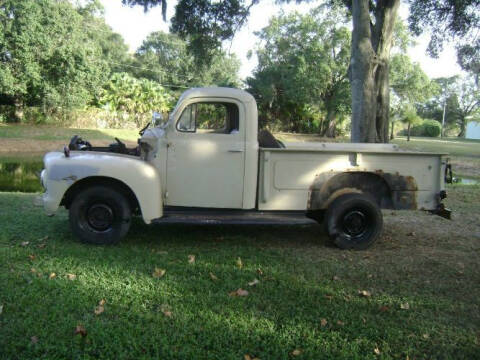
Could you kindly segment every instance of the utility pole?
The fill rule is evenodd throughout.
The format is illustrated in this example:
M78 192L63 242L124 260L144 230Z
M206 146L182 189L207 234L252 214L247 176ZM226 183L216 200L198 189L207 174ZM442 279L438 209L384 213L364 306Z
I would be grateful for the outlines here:
M446 114L446 99L444 101L443 112L442 121L441 136L443 139L444 135L445 118Z

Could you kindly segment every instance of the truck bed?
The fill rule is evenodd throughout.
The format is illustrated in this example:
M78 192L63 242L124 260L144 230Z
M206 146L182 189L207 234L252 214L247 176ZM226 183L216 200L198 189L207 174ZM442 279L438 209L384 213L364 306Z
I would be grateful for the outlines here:
M318 190L339 174L345 172L369 172L384 178L388 181L394 196L402 196L415 199L409 208L433 210L438 206L438 194L444 187L444 180L445 162L443 158L446 154L438 153L412 152L399 149L397 145L385 144L325 143L287 143L285 148L261 148L259 156L259 185L258 210L308 210L312 192ZM405 188L401 188L400 182L397 183L390 179L402 179Z

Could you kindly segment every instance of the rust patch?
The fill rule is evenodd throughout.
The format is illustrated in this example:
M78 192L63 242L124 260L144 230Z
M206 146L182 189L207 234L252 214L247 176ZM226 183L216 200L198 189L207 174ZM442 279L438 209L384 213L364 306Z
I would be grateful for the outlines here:
M415 179L411 176L404 176L397 174L385 173L381 170L376 170L373 172L359 172L323 173L318 175L310 188L308 203L308 210L312 210L325 209L332 200L332 197L336 197L340 194L344 194L346 189L351 192L360 192L370 194L377 202L381 208L394 209L417 209L417 192L418 188Z

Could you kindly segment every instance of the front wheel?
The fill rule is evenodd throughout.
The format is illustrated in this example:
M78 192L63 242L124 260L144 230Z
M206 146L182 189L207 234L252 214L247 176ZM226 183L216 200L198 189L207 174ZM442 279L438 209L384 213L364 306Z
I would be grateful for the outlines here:
M339 248L361 250L368 248L380 237L383 229L383 218L380 210L374 199L367 195L358 193L351 193L340 196L333 201L328 208L326 215L326 225L328 234L333 241Z
M127 233L130 227L131 219L131 211L129 203L127 199L121 192L106 186L92 186L78 193L75 197L69 209L69 220L72 231L82 242L101 245L106 245L118 243Z

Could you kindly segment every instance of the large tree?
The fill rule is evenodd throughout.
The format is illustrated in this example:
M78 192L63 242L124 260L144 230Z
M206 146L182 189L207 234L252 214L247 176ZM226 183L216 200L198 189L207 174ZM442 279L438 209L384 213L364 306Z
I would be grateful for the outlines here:
M388 142L389 108L389 57L392 41L393 31L400 0L329 0L330 3L343 3L351 10L353 22L350 75L352 94L352 142ZM208 59L211 49L218 48L223 40L232 38L236 30L244 24L251 7L260 0L229 0L218 1L202 0L180 0L176 7L176 13L172 20L172 30L184 37L192 37L191 46L197 55L197 59ZM444 29L451 36L457 39L466 39L471 34L475 35L480 27L478 16L479 0L409 0L411 7L411 26L416 33L420 33L426 27L430 27L434 36ZM470 47L462 47L466 55L461 58L468 60L467 68L475 67L475 57L478 41L477 37L474 42L469 41ZM123 0L130 5L140 4L145 7L161 4L166 7L166 0ZM466 26L472 31L465 31Z

